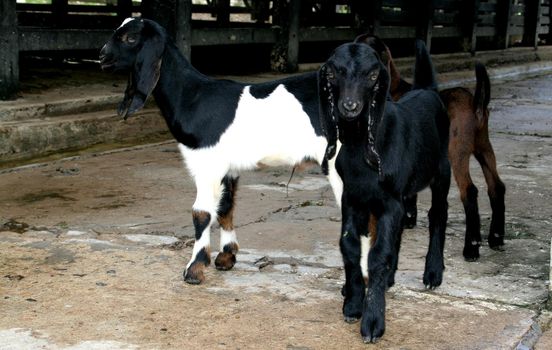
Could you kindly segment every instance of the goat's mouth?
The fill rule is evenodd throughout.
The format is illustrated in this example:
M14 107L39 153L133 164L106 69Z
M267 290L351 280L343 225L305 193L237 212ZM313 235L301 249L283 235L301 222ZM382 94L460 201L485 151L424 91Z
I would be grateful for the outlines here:
M340 113L339 113L341 118L347 121L352 121L358 118L359 116L362 112L364 108L363 104L359 103L357 107L356 105L355 108L348 108L341 106L338 107Z
M100 57L100 65L101 69L105 71L108 70L113 70L117 62L115 59L108 60L106 57Z

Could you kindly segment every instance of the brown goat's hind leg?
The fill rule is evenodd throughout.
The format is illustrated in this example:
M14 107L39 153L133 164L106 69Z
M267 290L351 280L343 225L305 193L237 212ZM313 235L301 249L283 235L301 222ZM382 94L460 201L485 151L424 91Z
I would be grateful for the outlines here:
M497 172L495 155L488 139L483 145L481 152L476 153L475 155L482 168L488 188L488 194L492 211L491 223L489 232L488 241L490 248L497 250L501 250L504 244L505 224L505 185L501 180Z
M478 191L472 181L469 171L469 156L463 157L451 157L451 163L455 179L460 193L460 197L464 207L466 224L465 241L463 252L464 258L468 261L476 261L479 257L479 248L481 244L480 221L478 206Z

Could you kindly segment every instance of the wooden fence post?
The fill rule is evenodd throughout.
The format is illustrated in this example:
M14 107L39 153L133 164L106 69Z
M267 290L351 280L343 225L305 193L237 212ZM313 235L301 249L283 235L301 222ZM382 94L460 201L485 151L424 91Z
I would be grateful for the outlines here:
M360 33L368 33L374 35L378 35L381 20L382 6L382 0L353 0L351 4L351 9L355 17L355 25Z
M55 19L55 26L58 27L62 27L63 25L66 21L66 17L68 13L68 0L52 0L52 9L53 15Z
M216 3L216 20L218 25L225 26L229 25L230 21L230 0L217 0Z
M289 15L289 31L288 35L287 56L287 72L294 72L298 70L299 39L300 18L301 4L301 0L290 0Z
M462 35L461 42L464 51L470 52L473 57L476 51L478 19L480 0L470 0L465 3L460 9L460 13L461 19L460 19Z
M508 48L510 39L510 32L512 12L512 0L497 0L496 17L496 21L497 43L499 49L504 49Z
M117 0L117 14L120 20L121 21L132 16L132 0Z
M17 24L16 4L16 0L0 1L0 41L2 44L2 49L0 49L0 100L14 98L19 88L19 68L18 64L19 52L19 40Z
M524 29L523 40L523 45L532 47L536 50L538 47L538 38L541 21L542 9L540 0L526 0L525 3Z
M191 59L191 30L192 4L192 0L177 0L176 7L176 29L175 38L177 46L185 57L189 60Z

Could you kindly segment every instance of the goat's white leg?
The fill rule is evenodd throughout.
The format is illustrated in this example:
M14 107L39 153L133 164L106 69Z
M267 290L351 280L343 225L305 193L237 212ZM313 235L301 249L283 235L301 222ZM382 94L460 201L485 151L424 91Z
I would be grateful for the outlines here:
M221 196L222 192L221 178L201 179L196 178L197 194L192 213L195 232L195 241L191 258L184 273L184 278L187 283L194 284L198 284L204 281L204 268L210 264L210 229L213 222L217 215L217 206Z
M238 178L227 174L223 180L222 179L223 190L218 209L218 221L221 227L220 236L220 251L215 260L215 265L218 270L230 270L234 265L236 261L236 255L239 249L239 247L233 223L233 215L235 195L237 188Z

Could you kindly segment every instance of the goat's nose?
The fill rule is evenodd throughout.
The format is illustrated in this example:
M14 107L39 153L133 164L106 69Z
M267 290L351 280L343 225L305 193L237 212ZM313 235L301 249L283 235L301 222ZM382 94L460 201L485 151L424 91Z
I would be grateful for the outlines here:
M357 101L349 100L349 99L345 101L344 100L343 105L344 109L350 112L352 112L356 110L358 108L359 104Z

